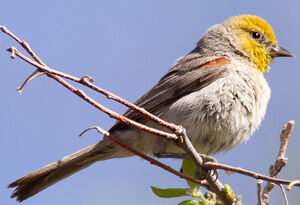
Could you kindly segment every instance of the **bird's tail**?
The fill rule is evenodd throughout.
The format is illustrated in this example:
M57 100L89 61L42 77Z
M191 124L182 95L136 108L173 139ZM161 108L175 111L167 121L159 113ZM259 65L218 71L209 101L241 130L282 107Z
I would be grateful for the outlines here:
M83 149L77 152L65 157L58 161L50 164L31 173L15 181L8 185L8 187L16 187L11 197L13 198L15 197L20 202L34 195L61 180L91 165L97 161L105 160L117 157L125 157L130 155L123 153L125 152L120 153L120 147L117 145L106 139Z

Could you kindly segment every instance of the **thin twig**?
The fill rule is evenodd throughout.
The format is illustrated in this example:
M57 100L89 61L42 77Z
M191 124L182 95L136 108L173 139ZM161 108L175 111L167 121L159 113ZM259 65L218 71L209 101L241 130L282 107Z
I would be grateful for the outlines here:
M78 78L68 74L52 69L45 65L42 65L32 60L24 55L20 52L14 47L10 47L6 50L8 51L15 55L16 55L25 61L34 66L42 72L44 72L48 74L52 74L51 77L55 79L54 76L59 76L68 79L86 86L92 89L105 95L110 99L112 99L123 104L128 107L133 109L148 117L153 121L159 124L164 126L170 130L174 132L178 132L178 126L172 123L169 123L157 117L144 109L133 104L128 101L123 99L116 95L99 87L92 84L89 76L85 76L81 78Z
M291 181L287 180L279 179L268 176L258 173L248 170L239 167L235 167L219 163L213 162L206 162L203 164L203 168L210 169L220 169L224 170L241 174L247 176L257 179L261 179L262 180L279 184L287 185L291 183ZM300 188L300 184L296 184L295 186L299 186Z
M37 70L39 69L36 70L22 83L17 89L18 92L21 93L25 85L27 84L34 79L40 76L45 74L46 73L38 73L39 71ZM37 72L38 74L36 74Z
M7 51L12 53L15 55L16 55L28 63L36 67L40 72L44 72L52 77L59 77L59 76L73 81L76 82L80 82L81 80L81 79L65 73L58 71L55 70L50 68L46 65L43 65L37 62L36 62L22 54L23 53L19 52L17 48L13 47L9 47L8 49L7 47ZM86 76L85 77L86 79Z
M279 184L279 186L283 194L285 202L286 205L289 205L287 196L285 191L283 185Z
M42 65L46 65L33 51L30 47L28 43L19 39L19 38L10 31L4 26L0 26L1 31L6 34L8 35L18 42L30 55L31 56L40 64Z
M261 190L261 186L263 181L261 180L257 180L257 189L258 201L258 205L262 205L262 199Z
M150 162L150 163L160 167L171 173L172 173L180 177L198 184L207 188L209 188L209 186L205 180L202 180L196 179L192 177L181 172L179 172L168 166L146 155L136 150L127 144L112 136L111 136L109 132L105 130L98 126L95 126L88 128L81 133L80 136L81 136L87 131L93 129L95 129L100 133L104 135L109 139L115 143L119 145L125 149L142 158Z
M148 117L155 122L166 127L167 128L175 132L177 132L178 128L178 126L172 123L167 122L159 118L142 108L133 104L128 101L123 99L116 95L91 83L91 81L86 81L84 77L80 79L75 77L52 69L51 73L71 80L78 83L82 84L92 89L105 95L110 99L112 99L123 104L128 107L133 109ZM0 29L5 33L10 36L20 44L36 61L39 64L47 67L47 66L32 50L27 42L21 40L4 26L0 26ZM32 63L26 60L29 63L33 65Z
M280 137L280 148L275 162L274 165L271 165L269 170L271 178L277 178L282 168L287 164L287 160L289 160L285 156L286 151L289 140L294 128L294 121L289 121L283 128ZM270 182L268 183L267 183L262 193L263 203L264 204L268 204L271 191L273 189L274 185L274 184Z
M290 191L293 186L300 186L300 180L295 180L291 182L286 188L286 190Z
M104 106L98 103L94 100L88 96L81 90L79 90L74 87L65 81L61 78L57 76L56 76L58 72L60 76L61 75L66 76L67 79L71 78L70 75L64 74L61 72L56 71L45 66L39 64L26 57L15 48L11 47L7 49L9 52L13 52L15 55L19 57L25 61L38 68L41 72L45 72L48 76L56 80L57 81L72 92L80 97L95 107L107 114L111 117L116 119L128 125L133 126L139 129L155 135L176 141L179 138L175 135L177 134L172 134L167 132L155 129L142 124L123 116L117 113L112 111Z
M179 131L178 129L179 134L183 139L182 145L187 154L191 156L193 161L198 165L197 167L199 172L206 176L206 179L210 187L211 191L217 194L217 195L221 200L224 204L229 205L233 203L233 201L229 201L231 200L226 197L226 195L224 191L223 192L224 186L216 177L216 176L211 173L208 173L207 170L203 169L203 161L196 150L193 146L188 137L186 134L186 131L181 125Z

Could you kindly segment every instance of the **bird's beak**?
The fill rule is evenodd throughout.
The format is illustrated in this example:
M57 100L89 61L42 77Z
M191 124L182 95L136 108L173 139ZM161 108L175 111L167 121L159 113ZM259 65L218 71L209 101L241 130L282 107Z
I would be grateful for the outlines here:
M294 57L294 55L287 50L283 48L278 46L279 45L273 45L271 48L270 52L270 56L273 58L278 57Z

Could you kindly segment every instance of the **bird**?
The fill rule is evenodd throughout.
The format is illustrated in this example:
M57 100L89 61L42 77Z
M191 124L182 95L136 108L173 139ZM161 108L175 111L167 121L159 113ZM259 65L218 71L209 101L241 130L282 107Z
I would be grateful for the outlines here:
M272 28L267 21L260 17L246 14L231 17L220 23L209 28L200 39L193 50L176 60L166 74L159 80L157 84L136 101L136 105L141 107L164 120L184 127L189 138L198 153L210 155L223 151L227 151L246 141L260 125L265 115L271 92L270 88L263 75L270 70L269 64L277 57L294 57L292 53L278 45L277 39ZM97 162L114 158L122 158L134 155L105 137L100 141L33 172L9 184L8 187L16 187L11 196L21 202L63 179ZM134 128L117 121L109 131L112 136L126 143L140 152L156 156L166 153L183 153L181 149L172 142ZM130 109L123 115L145 125L159 129L164 129L136 111Z

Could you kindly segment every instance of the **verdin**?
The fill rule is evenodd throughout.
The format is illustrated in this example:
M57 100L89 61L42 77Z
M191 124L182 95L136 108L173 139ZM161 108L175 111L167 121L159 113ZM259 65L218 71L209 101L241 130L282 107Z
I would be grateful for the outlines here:
M278 46L276 38L270 25L260 17L249 15L233 16L220 24L215 25L208 29L197 44L196 48L186 55L178 59L168 72L160 80L155 86L138 100L136 104L166 121L181 125L186 128L187 134L197 151L204 154L211 154L230 149L249 138L252 133L258 128L265 114L270 95L270 89L263 75L269 68L269 63L276 57L293 57L291 53ZM22 201L70 175L98 161L114 158L128 157L133 155L107 139L103 140L42 168L19 179L8 185L16 188L12 196ZM111 135L120 139L143 153L178 153L183 151L172 143L121 123L117 122L109 131ZM153 127L161 128L147 118L132 110L128 110L124 116Z

